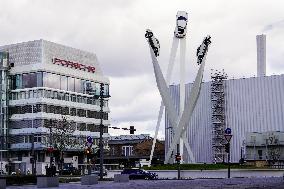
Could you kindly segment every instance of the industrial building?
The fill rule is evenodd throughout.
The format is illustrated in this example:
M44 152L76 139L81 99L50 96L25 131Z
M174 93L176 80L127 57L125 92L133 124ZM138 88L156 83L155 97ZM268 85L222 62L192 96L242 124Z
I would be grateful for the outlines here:
M20 169L23 174L32 169L32 163L36 163L36 170L37 174L45 174L45 167L50 163L48 148L53 148L52 140L49 137L54 124L61 124L64 119L76 128L73 134L76 138L77 147L67 150L64 154L64 163L68 163L78 168L78 167L86 162L84 154L84 147L87 135L93 137L94 141L93 149L98 146L100 118L100 101L93 96L100 94L100 84L104 85L104 92L105 96L109 96L109 79L103 75L103 74L95 54L43 40L37 40L10 45L0 46L1 74L1 123L0 127L1 145L1 169L5 172L13 172ZM108 127L110 123L108 116L109 111L108 102L108 98L105 98L103 104L103 119L104 131L103 138L109 138Z
M246 135L244 152L246 161L255 163L257 165L262 166L269 165L273 164L277 162L278 167L280 164L283 168L284 156L284 132L276 131L273 132L257 132L247 133Z
M208 163L221 162L227 161L227 154L224 149L225 140L224 137L224 129L231 128L233 136L231 140L231 162L239 162L240 158L246 156L244 151L245 145L245 138L247 133L252 132L284 131L284 108L282 104L284 103L284 75L278 75L266 76L266 63L265 59L266 45L266 39L265 35L259 35L256 37L257 43L257 77L234 79L227 79L226 75L223 71L217 72L213 72L211 76L212 80L208 82L203 82L198 101L195 108L190 122L187 131L188 142L191 147L196 162ZM174 133L166 113L165 120L165 149L166 153ZM178 113L179 107L179 85L171 85L170 88L172 100L174 101L175 107ZM183 148L183 158L184 162L190 162L185 148ZM186 100L193 85L190 83L186 85Z

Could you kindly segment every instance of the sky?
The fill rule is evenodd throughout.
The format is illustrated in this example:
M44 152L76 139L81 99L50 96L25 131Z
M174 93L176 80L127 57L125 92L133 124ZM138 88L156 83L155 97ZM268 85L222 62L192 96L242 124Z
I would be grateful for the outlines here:
M284 74L284 68L283 60L284 54L284 15L283 11L284 1L278 0L181 0L172 1L168 0L59 0L0 0L0 45L10 44L39 39L43 39L95 53L105 76L109 77L111 98L109 104L110 108L111 126L128 127L133 124L137 130L135 134L150 134L152 137L155 129L161 99L155 81L149 48L144 35L147 28L151 29L160 42L161 48L158 60L164 74L167 67L172 40L175 27L175 18L177 11L187 11L189 16L188 29L186 41L186 82L192 82L195 77L198 68L195 55L197 49L206 35L211 35L212 44L207 55L204 77L204 81L210 81L210 71L224 69L229 79L233 78L252 77L256 75L256 34L266 34L267 50L267 75ZM173 73L173 77L170 84L177 84L179 80L178 53ZM111 135L129 134L129 131L109 129ZM160 125L159 138L164 138L164 126Z

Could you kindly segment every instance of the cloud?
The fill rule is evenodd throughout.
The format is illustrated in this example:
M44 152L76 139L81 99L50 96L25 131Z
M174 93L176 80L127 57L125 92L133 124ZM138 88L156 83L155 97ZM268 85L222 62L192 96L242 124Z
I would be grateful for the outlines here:
M266 33L276 28L283 28L284 26L284 19L279 21L278 21L271 24L266 25L263 29L263 30L261 31Z
M256 43L255 36L261 31L267 31L267 71L268 75L272 73L280 74L284 72L281 60L283 59L283 31L275 28L283 28L283 8L284 2L280 0L269 1L249 0L230 0L202 1L184 0L169 1L159 0L154 1L148 0L114 0L110 1L90 0L51 0L47 1L29 0L11 0L1 2L0 11L0 45L22 42L41 38L58 43L96 53L105 75L110 77L111 85L111 117L119 123L136 124L139 128L137 133L143 133L147 132L153 134L156 122L160 100L159 94L156 85L148 46L144 37L145 29L150 28L161 43L161 50L159 61L163 71L165 73L168 62L175 24L175 15L178 10L184 10L189 12L186 58L186 82L193 82L197 69L195 53L203 38L208 34L212 36L212 43L208 53L204 79L206 81L210 80L211 69L224 69L228 74L229 78L248 77L256 75ZM179 78L179 54L178 53L171 83L179 83Z

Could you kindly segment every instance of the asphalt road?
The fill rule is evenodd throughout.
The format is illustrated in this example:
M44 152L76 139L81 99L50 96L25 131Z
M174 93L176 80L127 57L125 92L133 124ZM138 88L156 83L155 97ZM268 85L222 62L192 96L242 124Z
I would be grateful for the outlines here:
M284 189L284 181L282 177L265 177L261 178L242 178L220 179L205 179L183 180L156 180L152 181L144 180L132 180L127 183L115 183L111 181L100 182L96 185L87 185L83 186L79 183L60 184L59 188L62 189L98 189L96 188L105 189L164 189L218 189L225 188L230 189L234 188L239 189L254 189L259 188L280 189ZM10 186L6 189L32 189L37 188L36 186Z

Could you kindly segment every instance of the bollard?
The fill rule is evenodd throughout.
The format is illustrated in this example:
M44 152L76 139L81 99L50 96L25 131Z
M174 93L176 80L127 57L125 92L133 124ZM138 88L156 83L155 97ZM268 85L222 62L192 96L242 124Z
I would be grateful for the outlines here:
M86 176L82 176L81 179L81 185L91 185L98 184L98 176L96 175L84 175Z
M59 187L59 178L57 177L49 177L43 176L41 177L37 177L37 188L42 188L55 187Z
M6 178L2 177L0 177L0 189L6 189Z
M127 174L115 174L114 177L114 182L129 182L129 175Z

